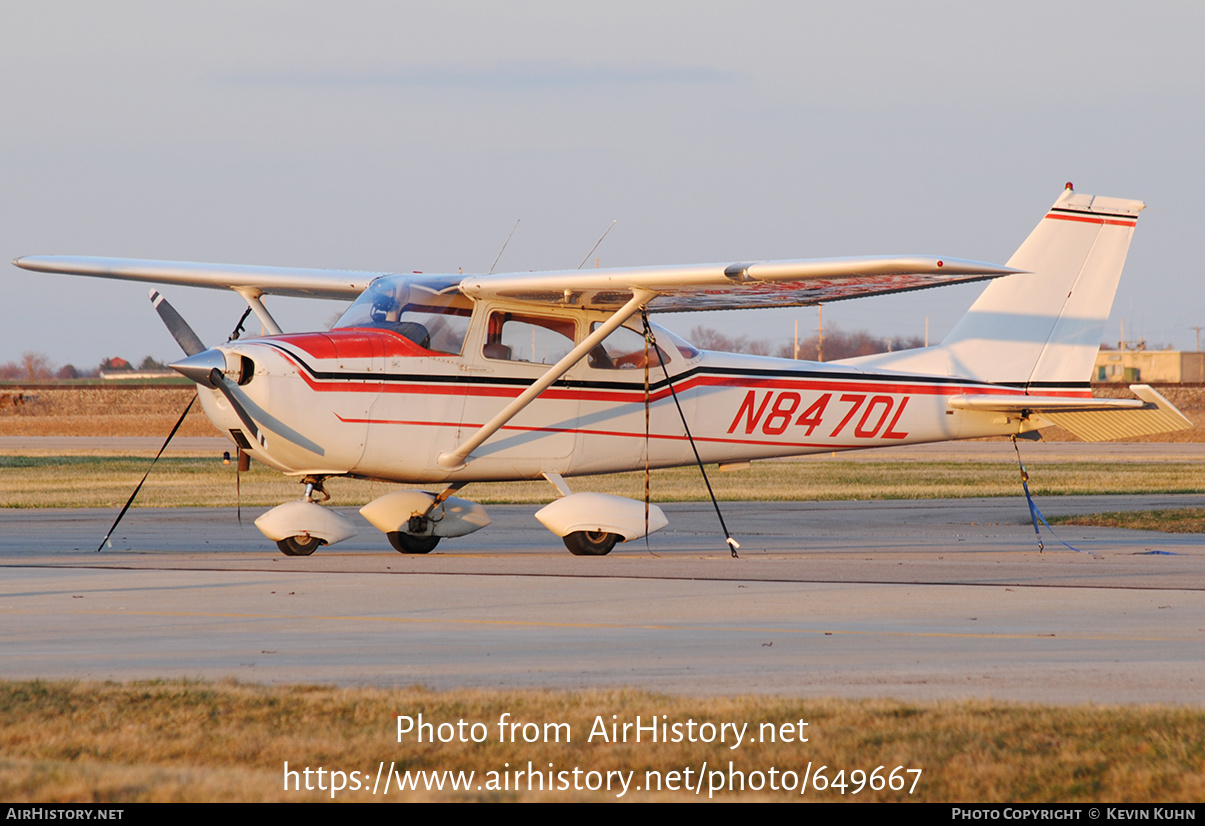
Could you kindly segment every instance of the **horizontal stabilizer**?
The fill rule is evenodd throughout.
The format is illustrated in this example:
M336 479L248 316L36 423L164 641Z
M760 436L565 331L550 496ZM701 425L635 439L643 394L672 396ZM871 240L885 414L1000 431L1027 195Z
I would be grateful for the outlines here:
M1190 429L1193 424L1164 397L1148 385L1131 385L1130 390L1138 396L1138 400L1027 396L964 395L951 398L948 405L955 409L1007 413L1037 417L1048 423L1060 426L1085 441L1104 441Z
M1119 399L1083 398L1056 396L1036 396L1000 395L982 394L984 395L963 395L952 397L948 403L951 408L958 409L1017 413L1040 412L1044 413L1059 412L1082 412L1127 409L1139 409L1145 407L1142 400Z

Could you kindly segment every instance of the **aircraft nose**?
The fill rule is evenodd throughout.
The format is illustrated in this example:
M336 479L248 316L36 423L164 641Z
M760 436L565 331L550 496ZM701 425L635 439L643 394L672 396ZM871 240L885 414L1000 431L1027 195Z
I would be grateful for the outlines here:
M212 372L215 368L220 374L226 370L226 356L219 348L211 348L171 364L169 367L195 382L211 389L217 387L212 378Z

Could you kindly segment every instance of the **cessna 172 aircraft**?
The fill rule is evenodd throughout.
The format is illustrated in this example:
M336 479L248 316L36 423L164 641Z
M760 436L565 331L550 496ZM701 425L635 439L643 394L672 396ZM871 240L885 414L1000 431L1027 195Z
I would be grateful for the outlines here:
M402 553L428 553L442 538L465 535L490 523L482 506L451 495L469 482L546 478L562 496L536 515L576 555L599 555L668 524L660 509L623 497L571 491L564 477L695 463L735 464L763 458L1022 433L1056 423L1091 441L1190 427L1190 422L1149 386L1132 386L1137 400L1094 399L1088 381L1142 202L1078 194L1069 185L1005 266L926 256L850 258L486 275L409 275L66 256L30 256L14 262L28 270L234 290L244 298L270 335L206 347L156 290L151 299L188 357L171 366L197 383L203 408L214 425L254 459L305 482L304 498L273 508L255 523L286 555L303 555L356 534L352 520L318 503L327 479L346 476L444 488L394 491L367 504L360 512ZM994 278L942 343L936 346L826 363L703 352L646 319L649 312L798 306ZM267 294L356 300L328 332L283 333L260 299Z

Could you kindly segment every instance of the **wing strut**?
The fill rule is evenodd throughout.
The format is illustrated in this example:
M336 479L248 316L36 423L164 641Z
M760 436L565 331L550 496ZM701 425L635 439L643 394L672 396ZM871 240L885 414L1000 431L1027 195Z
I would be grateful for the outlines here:
M460 470L467 464L469 455L567 372L596 346L657 295L649 290L635 289L632 298L601 325L473 435L454 450L441 453L437 460L438 465L448 470Z
M269 335L281 335L282 331L261 300L262 292L258 290L244 287L237 287L233 290L245 299L250 308L261 322Z

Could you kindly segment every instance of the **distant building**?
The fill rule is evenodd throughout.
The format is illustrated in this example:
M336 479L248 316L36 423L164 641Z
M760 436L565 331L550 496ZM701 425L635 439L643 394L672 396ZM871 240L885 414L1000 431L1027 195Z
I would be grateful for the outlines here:
M106 380L133 381L143 381L179 378L180 374L171 370L145 370L119 369L117 370L100 370L98 374L101 379Z
M101 364L99 369L102 372L108 371L129 370L133 369L129 362L120 357L112 357L104 360Z
M1205 353L1167 350L1128 350L1102 350L1098 352L1092 381L1100 383L1205 383Z

